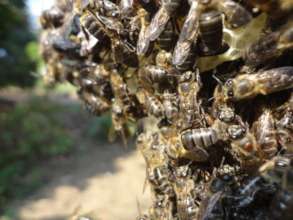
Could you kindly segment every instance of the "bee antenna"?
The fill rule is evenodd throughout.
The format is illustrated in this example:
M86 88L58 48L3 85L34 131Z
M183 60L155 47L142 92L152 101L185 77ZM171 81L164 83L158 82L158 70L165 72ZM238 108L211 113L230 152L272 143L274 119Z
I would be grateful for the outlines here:
M215 97L212 97L208 99L207 102L209 103L215 99Z
M220 84L222 87L224 84L224 83L221 79L217 77L215 73L213 73L212 76L212 78L216 80L218 84Z

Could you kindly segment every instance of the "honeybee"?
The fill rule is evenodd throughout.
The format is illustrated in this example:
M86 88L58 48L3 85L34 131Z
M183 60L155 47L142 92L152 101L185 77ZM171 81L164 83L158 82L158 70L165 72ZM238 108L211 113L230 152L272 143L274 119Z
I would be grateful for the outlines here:
M261 65L265 64L272 60L277 58L283 54L286 51L293 48L293 26L292 28L293 23L291 22L283 27L278 31L272 32L267 34L262 37L257 41L250 46L248 48L245 52L244 54L244 58L247 65L251 67L257 67Z
M105 112L109 110L111 106L111 103L105 99L101 97L95 95L86 91L87 90L81 89L78 93L81 99L82 100L84 101L86 109L90 112L95 115L100 115Z
M125 38L126 33L123 24L117 19L109 17L104 16L89 10L85 15L85 22L81 17L81 21L86 29L90 32L90 31L98 37L99 37L101 29L105 35L111 39L111 49L113 53L113 58L115 63L119 63L124 64L131 67L138 67L138 60L134 46L129 43ZM87 19L87 15L91 19Z
M277 132L278 140L282 147L288 151L288 152L292 152L293 150L293 111L291 110L292 111L287 111L281 119L276 122Z
M249 0L248 3L252 5L252 6L265 12L269 14L273 21L283 16L288 14L292 11L293 7L293 4L291 0L277 0L273 1L267 0Z
M200 204L198 219L203 220L222 219L226 219L229 214L229 207L226 209L224 208L223 201L227 200L233 196L231 194L234 186L237 185L236 176L239 171L239 167L236 166L234 167L226 164L214 170L213 175L207 183L204 190L205 192L204 197Z
M233 124L229 126L228 125L227 132L229 137L231 141L231 145L233 150L238 153L241 158L242 158L243 164L248 166L253 165L258 163L261 157L260 158L259 151L259 147L256 140L255 136L250 131L248 127L241 123L244 123L242 122L238 124Z
M189 2L191 6L182 28L176 45L173 54L172 64L181 69L187 70L193 66L195 62L195 55L194 46L196 43L199 34L201 34L204 42L204 50L207 54L218 53L219 51L224 52L221 48L225 49L222 42L223 30L222 12L225 14L229 24L233 27L239 27L249 22L252 17L241 5L233 1L228 0L214 1L199 1L191 0ZM219 12L210 9L220 10ZM218 49L215 51L212 49Z
M158 45L162 50L169 51L172 49L173 49L175 43L176 37L175 31L174 27L173 22L169 21L164 29L164 30L159 36L157 40L157 43Z
M150 213L151 219L162 220L166 220L164 219L170 220L174 220L173 216L174 210L173 200L172 202L169 197L170 196L164 195L156 195L152 206L150 210Z
M281 67L268 70L261 70L256 73L252 74L243 74L238 76L233 79L229 79L225 84L223 88L223 92L224 100L231 100L235 101L254 97L260 94L265 95L279 91L289 89L293 87L293 67L288 66L286 67Z
M154 116L158 118L162 118L164 114L164 108L162 103L160 99L156 98L158 97L145 90L146 89L141 89L137 92L139 101L143 104L145 108L147 113Z
M112 2L108 0L74 0L74 9L77 14L81 14L85 11L88 10L92 10L97 11L97 12L106 16L113 17L118 17L120 14L120 10L119 6Z
M167 165L168 160L165 154L164 150L165 146L161 136L157 133L146 133L146 132L139 135L137 139L137 147L141 152L146 162L147 166L147 179L151 186L153 191L158 194L167 195L173 195L173 189L169 181L170 173L169 169Z
M179 36L177 43L174 49L173 54L172 62L173 64L181 69L187 70L194 65L195 58L195 54L193 50L197 39L198 33L198 21L200 16L201 8L202 7L199 1L190 1L190 9L188 15L187 15Z
M254 124L253 127L255 136L261 152L264 154L264 158L269 159L271 158L277 153L278 149L278 144L276 134L275 123L274 118L272 113L270 109L265 109Z
M178 125L180 130L185 130L188 128L197 128L206 126L204 116L203 118L204 113L201 107L201 102L198 98L197 95L202 86L202 83L200 78L199 71L194 72L190 71L185 72L179 77L178 82L177 90L179 99L180 117Z
M95 20L94 16L93 15L89 13L85 13L80 19L81 23L86 30L94 37L99 41L101 41L107 37L103 30L102 29Z
M292 168L292 157L289 155L283 157L279 156L274 158L266 163L260 167L259 171L262 177L268 182L272 184L276 184L279 188L271 203L270 208L270 213L271 219L275 220L280 219L288 220L292 218L293 202L293 188L292 175L293 177Z
M156 85L163 85L163 84L167 85L173 82L175 77L169 70L163 67L158 66L154 65L150 65L143 67L139 70L138 75L140 83L147 89L151 91L155 88Z
M149 182L152 186L156 193L164 195L172 195L173 193L173 189L169 181L169 177L170 173L169 169L167 166L163 165L164 166L157 166L152 169L149 170L148 175L148 180Z
M223 12L227 21L228 25L232 28L238 28L250 22L252 18L252 17L251 13L247 10L240 4L234 1L230 0L221 0L215 2L219 11Z
M223 44L223 22L222 13L219 13L221 12L215 10L211 10L201 14L199 21L199 30L201 35L202 43L203 45L202 50L205 55L214 55L218 53L224 52L223 49L224 49Z
M219 139L218 135L217 130L211 127L207 128L191 129L190 130L184 131L181 135L181 140L184 148L189 151L193 151L197 153L198 154L200 154L203 159L207 159L209 155L207 151L206 152L206 148L216 143Z
M181 0L163 0L160 8L156 13L146 31L147 37L150 41L155 41L164 30L167 24L170 19L174 14L174 13L180 4L181 2Z
M147 25L149 24L148 19L148 15L147 11L142 8L138 10L137 15L140 19L140 30L137 42L137 54L140 55L146 54L149 49L150 42L149 38L148 38L146 33L147 29Z
M165 91L163 94L163 101L162 103L163 105L166 118L171 122L175 122L175 121L178 116L179 111L178 106L178 98L176 94Z
M40 23L41 23L43 29L53 28L57 28L63 25L64 21L64 17L65 15L63 11L59 8L55 6L52 7L42 12L40 19Z
M135 120L143 115L143 112L141 112L141 107L137 99L137 97L129 93L129 91L127 85L124 81L122 77L114 70L111 74L110 77L110 81L112 89L114 94L114 98L112 100L112 118L113 126L115 131L121 134L124 143L126 144L126 137L127 129L126 127L128 120Z
M176 195L176 206L178 214L179 219L186 220L192 219L196 218L198 212L199 206L198 208L199 205L194 197L194 195L193 191L195 187L195 184L193 179L192 178L191 171L188 165L184 165L184 166L177 167L175 171L175 179L174 188Z

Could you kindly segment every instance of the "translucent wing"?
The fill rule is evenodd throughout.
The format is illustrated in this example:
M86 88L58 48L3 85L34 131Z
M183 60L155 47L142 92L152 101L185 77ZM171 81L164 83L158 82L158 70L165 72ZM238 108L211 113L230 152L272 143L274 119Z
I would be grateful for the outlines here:
M183 25L182 29L180 33L179 38L175 47L173 55L172 62L175 65L179 65L183 63L187 57L190 51L192 45L196 39L197 38L198 28L198 24L200 9L198 1L193 1L190 8L189 12Z
M156 13L149 26L146 33L148 35L147 38L149 38L151 42L152 41L156 40L163 31L170 18L165 8L163 7L161 7L157 13Z
M145 32L147 31L145 27L141 27L141 28L138 39L137 46L137 52L140 56L141 55L146 53L148 49L150 44L150 40L148 36L146 35L149 35Z
M225 0L223 1L219 1L218 8L225 14L229 24L234 28L237 28L248 23L252 20L252 16L250 12L248 11L240 4L231 0Z

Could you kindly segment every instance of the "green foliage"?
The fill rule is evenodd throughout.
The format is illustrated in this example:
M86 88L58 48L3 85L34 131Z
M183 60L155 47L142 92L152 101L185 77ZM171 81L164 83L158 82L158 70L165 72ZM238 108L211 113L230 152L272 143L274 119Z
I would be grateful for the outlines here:
M9 112L1 112L0 115L0 165L0 208L8 199L26 194L41 183L42 176L40 171L36 169L34 165L43 160L57 155L61 155L70 152L73 142L68 132L64 127L56 115L56 111L61 111L62 107L40 98L34 98L33 100L17 106Z
M3 87L9 85L15 85L23 87L33 86L35 79L33 73L36 69L36 64L35 60L31 59L26 52L26 45L35 39L34 35L30 32L26 14L25 11L25 1L21 0L2 0L0 3L0 76L1 74L0 82L0 86Z
M112 124L110 115L103 115L105 116L97 117L93 117L88 124L86 129L86 136L93 138L96 140L103 142L107 141L109 132Z

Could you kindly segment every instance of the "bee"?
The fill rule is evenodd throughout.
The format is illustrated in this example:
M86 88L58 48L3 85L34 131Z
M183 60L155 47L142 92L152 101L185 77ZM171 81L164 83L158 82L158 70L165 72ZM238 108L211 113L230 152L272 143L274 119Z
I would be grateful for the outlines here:
M151 184L152 185L154 190L159 194L168 195L172 195L173 193L173 189L169 181L169 178L170 172L167 166L163 165L164 166L158 166L153 169L150 170L148 175L148 179Z
M147 113L148 113L158 118L162 118L164 114L164 108L162 103L160 99L157 98L157 97L146 90L144 89L140 89L138 92L138 97L140 102L144 104Z
M168 161L165 154L164 149L165 147L162 141L162 137L157 133L143 133L138 136L137 142L137 147L142 153L147 165L147 179L150 184L152 188L157 194L168 195L173 195L173 189L169 181L170 173L169 169L166 162Z
M234 109L230 106L226 105L228 104L223 104L218 106L217 105L216 115L217 113L217 118L221 121L228 124L229 123L230 123L234 122L237 117L237 115L235 113ZM216 108L215 106L214 108Z
M280 219L288 220L292 218L293 202L293 185L292 178L293 174L292 169L292 157L278 156L269 161L260 167L259 171L264 179L269 183L278 185L279 189L273 199L270 206L270 213L269 211L270 218L275 220Z
M212 10L202 13L199 19L199 29L202 41L203 46L202 50L205 55L214 55L218 53L224 52L223 49L224 49L223 44L223 19L222 15L223 14L218 11L214 10Z
M64 21L64 17L65 15L63 11L59 8L55 6L52 7L42 12L40 19L40 23L41 23L43 29L53 28L57 28L63 25Z
M113 53L113 58L116 63L120 63L130 67L138 67L138 60L134 46L129 43L126 39L123 39L123 36L125 36L125 30L123 24L117 19L103 16L90 10L89 9L90 18L89 22L83 22L83 24L89 31L92 26L93 28L92 32L96 34L100 33L100 29L107 37L111 39L111 49Z
M150 215L152 219L162 220L169 219L167 220L171 220L175 219L173 217L174 207L173 203L167 195L158 195L160 194L156 195L152 206L150 210Z
M260 157L259 152L259 147L256 140L255 136L251 133L248 127L248 126L243 125L241 121L241 124L233 124L228 126L227 131L229 137L231 141L231 143L232 149L236 151L243 160L244 164L247 163L246 165L250 165L250 163L254 163L252 165L258 162Z
M169 21L164 29L164 30L159 36L157 40L157 43L158 45L162 50L169 51L172 49L173 49L175 43L176 37L176 36L173 24L171 21Z
M227 215L229 214L229 209L224 209L223 202L230 197L232 197L231 193L233 189L234 185L237 185L237 178L236 176L239 172L239 167L235 166L236 167L226 164L216 169L215 168L212 176L205 186L205 195L203 199L200 204L198 219L202 220L223 219L227 219Z
M198 93L202 86L202 83L200 78L199 71L194 72L190 71L185 72L179 77L178 82L177 90L179 99L180 118L180 122L178 125L180 130L185 130L192 127L194 128L205 127L204 113L201 106L200 101L197 96Z
M81 99L82 100L84 101L86 109L91 113L98 116L107 111L110 110L111 104L110 102L105 99L88 92L83 89L80 89L78 93Z
M275 180L275 178L271 176L271 181L275 182L280 183L281 187L281 189L274 198L271 204L270 210L271 218L275 220L280 219L288 220L292 218L293 204L293 185L292 178L293 174L292 169L292 158L278 158L275 162L275 164L273 170L271 171L269 175L275 175L277 177Z
M293 26L292 28L293 23L289 24L282 28L278 31L272 32L267 34L262 37L257 41L250 46L248 48L244 53L244 58L247 65L251 67L258 67L267 63L272 60L276 59L280 56L286 51L293 48Z
M207 148L212 145L216 143L219 139L217 130L211 127L207 128L191 129L181 133L181 140L184 148L188 151L195 151L199 154L201 154L203 158L207 159L209 155L205 148Z
M268 70L261 70L256 73L252 74L243 74L238 76L233 79L229 79L224 85L223 90L224 100L231 100L236 101L249 98L252 98L260 94L265 95L279 91L289 89L293 87L293 67L288 66L286 67L281 67Z
M86 30L94 37L98 40L101 41L107 37L103 30L98 24L95 19L93 15L89 13L85 13L80 19L81 23Z
M171 122L174 122L176 119L178 115L179 111L177 104L178 102L178 98L176 94L168 93L170 92L166 91L163 94L163 101L162 103L163 105L166 118Z
M223 12L227 21L228 25L232 28L238 28L245 25L251 21L252 20L252 16L250 12L243 7L242 5L237 2L230 0L219 0L221 1L216 1L216 4L219 11Z
M176 167L175 172L175 177L174 188L176 195L176 206L178 214L179 219L185 220L192 219L196 218L198 211L199 205L194 196L194 192L193 191L195 187L195 184L193 178L192 180L191 170L188 165L186 165L182 166Z
M111 86L114 96L112 100L112 121L114 129L116 132L120 133L124 143L126 146L126 140L127 128L126 128L128 120L135 120L143 115L143 112L141 112L141 107L138 102L137 97L129 93L128 87L121 76L114 70L111 74L110 76L110 80Z
M215 49L218 49L223 46L222 43L223 23L222 18L222 13L225 14L229 24L234 27L238 27L243 25L247 23L252 19L251 15L239 4L233 1L228 0L214 1L189 1L190 5L190 9L182 28L176 45L173 54L172 63L177 67L186 71L190 68L192 68L195 63L195 58L196 54L195 47L196 42L201 30L203 39L207 43L205 50L210 49L206 51L211 53L213 48L209 48L209 46L215 47L216 45L220 47ZM221 12L216 12L215 10L211 10L211 12L204 12L211 9L215 9ZM213 34L209 33L209 30L212 30ZM209 21L212 17L214 22ZM214 43L215 40L218 43Z
M277 132L278 140L282 147L288 151L288 152L292 152L293 150L293 110L289 111L287 111L281 119L276 122Z
M148 15L147 11L142 8L138 10L137 15L140 19L140 30L137 42L137 54L139 55L143 55L147 53L149 49L150 43L149 37L148 39L146 32L147 30L147 25L149 24L148 19Z
M178 189L180 187L177 187L177 200L176 199L177 205L177 209L179 218L183 220L193 219L197 216L199 208L199 205L195 199L192 194L192 190L194 186L193 184L192 186L192 180L185 182L184 186L180 186L181 189Z
M102 0L104 1L98 0L74 0L74 9L77 14L81 14L86 11L89 10L93 10L98 12L99 13L109 17L118 17L120 14L120 8L114 3L108 0Z
M155 85L163 85L163 84L167 85L173 82L175 77L168 69L155 65L149 65L144 67L143 67L139 70L138 75L140 83L147 89L152 91L155 87L156 89Z
M181 0L163 0L160 9L157 11L152 20L146 31L147 37L150 41L153 41L157 39L164 30L167 24L170 19L174 14L174 13L180 4L181 2Z
M275 123L274 118L272 113L270 109L265 109L254 124L253 127L255 136L261 152L264 154L264 158L269 159L271 158L277 153L278 149L278 144L276 134Z
M202 6L201 5L199 1L190 1L190 9L188 15L187 15L179 36L178 40L173 52L172 63L172 64L178 68L183 71L185 71L189 69L194 65L195 59L194 45L195 45L198 35L198 23Z
M249 0L248 3L249 4L258 9L269 14L273 21L291 12L293 8L293 4L291 0L277 0L273 1L265 0Z

